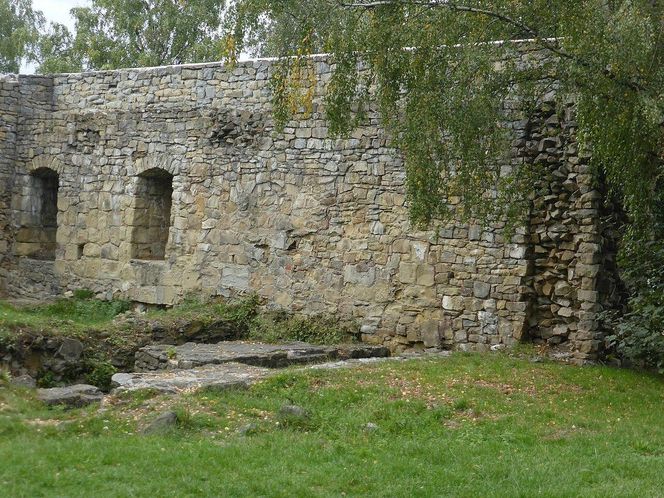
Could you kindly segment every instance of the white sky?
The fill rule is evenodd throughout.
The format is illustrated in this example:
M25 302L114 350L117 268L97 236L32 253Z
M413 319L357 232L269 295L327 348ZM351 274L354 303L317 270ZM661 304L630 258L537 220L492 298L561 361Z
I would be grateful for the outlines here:
M42 11L48 23L49 22L55 22L63 24L73 31L74 27L74 21L69 12L73 7L85 6L89 5L89 0L33 0L33 9ZM21 69L21 73L29 74L34 73L35 68L31 65L24 65Z
M69 12L73 7L87 6L90 2L87 0L33 0L33 8L37 10L41 10L48 21L53 22L58 22L65 25L71 29L74 29L74 21Z

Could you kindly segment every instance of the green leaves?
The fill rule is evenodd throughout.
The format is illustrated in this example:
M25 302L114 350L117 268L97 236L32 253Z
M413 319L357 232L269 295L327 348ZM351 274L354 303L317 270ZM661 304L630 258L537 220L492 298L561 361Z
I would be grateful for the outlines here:
M71 10L76 22L76 34L72 37L62 26L53 25L50 32L42 37L40 55L40 73L72 70L154 66L220 60L224 54L220 27L225 3L214 0L92 0L90 7L79 7Z
M374 97L386 126L405 155L412 220L421 225L449 217L448 200L460 197L464 218L487 220L516 216L527 204L524 200L533 189L532 172L515 170L508 178L497 169L509 152L509 141L503 126L506 119L505 102L509 95L522 94L520 110L525 118L556 80L561 103L573 96L578 102L579 132L594 158L596 171L606 177L614 194L618 195L634 220L648 220L653 179L658 176L661 161L664 72L663 6L646 0L617 1L585 0L578 2L541 0L513 1L422 2L406 0L381 2L324 0L314 3L301 0L240 0L230 16L239 47L252 47L266 54L282 56L328 51L336 64L325 102L332 132L346 135L359 123L356 112L367 107L367 87L375 85ZM549 58L535 63L516 63L515 44L495 41L531 38L533 46ZM274 103L281 122L293 115L278 98ZM513 190L496 195L505 202L494 201L496 184ZM247 33L262 33L260 44Z
M30 60L34 58L34 53L38 37L38 30L44 25L44 19L40 12L32 9L31 0L0 0L0 72L18 72L22 61L26 59Z

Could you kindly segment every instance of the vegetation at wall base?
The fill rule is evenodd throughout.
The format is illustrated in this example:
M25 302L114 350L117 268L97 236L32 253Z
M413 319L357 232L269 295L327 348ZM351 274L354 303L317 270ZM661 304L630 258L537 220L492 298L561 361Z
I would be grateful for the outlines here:
M616 314L612 320L614 327L613 333L608 338L609 346L621 357L629 361L634 365L664 371L664 224L662 219L664 212L661 208L651 229L652 235L645 240L638 238L626 238L621 253L622 278L627 288L629 297L627 309L624 314Z
M53 387L67 383L84 381L107 391L111 388L111 377L119 369L133 369L134 354L141 347L153 343L181 344L192 340L200 342L217 342L221 340L242 340L273 343L300 341L316 344L332 344L347 343L356 340L359 328L356 324L325 315L304 316L275 310L264 310L258 297L252 294L238 300L227 300L191 298L169 309L155 309L144 312L130 311L131 303L122 300L106 301L95 299L90 291L80 290L71 298L61 299L45 304L16 306L0 301L0 357L10 354L22 358L38 352L47 356L55 355L62 340L66 338L79 340L84 348L81 358L56 373L46 367L37 374L37 382L40 387ZM223 330L222 337L218 335L217 329Z
M537 496L658 496L663 486L664 430L658 420L664 408L662 377L603 367L574 367L499 354L455 354L451 358L374 364L355 369L287 371L245 390L204 391L172 397L146 392L113 396L103 405L67 411L41 406L27 390L0 388L0 491L3 496L171 496ZM178 413L179 423L169 431L145 437L140 431L165 410ZM300 405L309 415L306 423L282 424L279 412L284 405Z

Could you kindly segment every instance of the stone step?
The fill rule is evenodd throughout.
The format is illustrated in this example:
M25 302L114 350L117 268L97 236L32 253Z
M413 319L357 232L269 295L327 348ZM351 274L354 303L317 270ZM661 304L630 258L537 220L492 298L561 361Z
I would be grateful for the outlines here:
M187 343L180 346L164 345L152 345L141 348L136 354L135 371L139 372L146 371L181 369L191 369L202 366L223 364L231 362L270 368L282 368L295 364L318 363L326 361L365 358L387 357L391 354L387 347L362 344L349 344L334 346L318 346L300 342L279 345L238 341L231 341L214 344L205 344Z
M164 393L174 394L186 390L195 390L203 388L224 389L239 387L247 387L252 383L265 377L275 371L269 369L238 363L231 362L222 364L184 370L165 370L150 372L124 373L115 374L112 378L114 393L127 392L143 389L152 389Z

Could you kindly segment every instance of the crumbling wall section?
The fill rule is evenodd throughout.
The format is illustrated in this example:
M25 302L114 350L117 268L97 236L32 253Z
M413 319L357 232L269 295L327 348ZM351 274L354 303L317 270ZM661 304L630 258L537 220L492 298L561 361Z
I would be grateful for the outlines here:
M12 239L10 207L14 188L18 111L19 96L18 87L18 77L12 75L0 76L0 295L6 294L7 274L9 265L10 245Z
M615 262L617 235L613 223L615 219L603 204L602 183L591 173L590 156L583 151L577 139L577 127L574 102L570 101L563 107L557 106L552 94L550 100L543 102L538 114L529 123L523 140L524 156L542 172L530 217L529 234L533 267L529 284L533 290L529 318L529 335L534 342L551 346L566 345L575 359L596 358L604 348L604 332L600 317L602 311L613 308L620 302L618 273Z
M37 298L58 294L61 290L60 282L56 269L62 256L61 247L57 238L61 234L57 231L54 252L52 237L55 226L38 226L45 193L38 182L41 173L47 177L60 176L64 164L55 152L59 147L54 146L53 139L57 139L53 125L53 78L46 76L30 76L20 75L17 79L17 136L15 148L15 167L12 186L10 240L8 255L11 270L6 279L6 288L10 295ZM55 218L59 227L63 216L61 202L62 197L58 192ZM44 250L34 250L37 245L49 246Z

